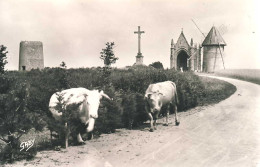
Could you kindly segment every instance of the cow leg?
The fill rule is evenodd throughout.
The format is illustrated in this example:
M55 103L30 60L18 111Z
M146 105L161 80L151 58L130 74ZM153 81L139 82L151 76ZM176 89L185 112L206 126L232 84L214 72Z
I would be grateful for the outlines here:
M167 111L166 116L166 121L165 126L168 126L169 124L169 111Z
M157 125L156 122L157 124L157 119L155 118L153 122L154 129L157 130Z
M82 145L80 144L84 144L84 140L82 138L81 134L85 132L85 125L80 123L75 123L73 124L77 127L75 127L75 131L74 136L76 135L77 140L77 144Z
M54 131L50 130L50 139L52 143L52 138L53 134L51 133Z
M89 132L92 132L94 128L95 119L94 118L90 118L89 121L88 126L86 130L87 134Z
M93 134L94 133L90 132L86 135L89 136L87 138L88 140L92 140L93 138Z
M166 124L165 122L164 126L168 126L169 124L169 117L170 105L168 105L166 109Z
M61 144L64 138L62 137L65 137L63 132L59 132L58 135L59 142L61 142Z
M175 123L177 127L180 123L177 116L177 106L176 104L174 109L175 115Z
M157 127L157 121L159 114L159 112L157 110L156 113L154 115L154 128L156 131Z
M151 113L149 111L148 115L150 119L150 132L153 132L154 130L153 121L153 117Z
M80 144L84 144L84 142L82 138L80 133L78 133L77 136L77 142Z

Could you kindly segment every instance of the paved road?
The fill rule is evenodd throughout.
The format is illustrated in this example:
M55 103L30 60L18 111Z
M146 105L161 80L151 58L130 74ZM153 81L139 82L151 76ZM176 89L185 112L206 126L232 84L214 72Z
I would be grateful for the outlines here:
M142 153L146 156L141 156L134 164L137 166L193 166L206 166L204 167L213 166L234 166L238 167L253 166L260 166L260 86L258 85L246 82L227 78L215 77L229 82L233 84L237 87L237 91L229 98L213 106L211 106L204 110L188 117L181 122L181 126L177 127L172 127L169 131L167 137L169 141L161 145L154 150L145 149L146 153Z

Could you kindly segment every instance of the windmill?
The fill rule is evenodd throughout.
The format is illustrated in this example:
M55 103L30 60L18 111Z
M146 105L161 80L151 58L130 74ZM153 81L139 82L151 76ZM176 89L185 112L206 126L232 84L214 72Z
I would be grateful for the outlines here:
M208 35L206 37L204 34L197 25L193 19L191 19L192 21L200 32L204 37L204 40L202 44L205 47L209 46L213 46L217 48L216 49L214 61L213 70L212 67L209 67L209 64L213 64L211 63L213 62L208 59L206 59L203 57L203 70L204 68L206 69L206 72L214 72L216 67L216 63L218 58L217 57L218 54L217 51L219 48L219 54L220 52L221 59L223 66L224 70L225 68L225 67L222 50L221 51L221 46L223 46L223 49L226 44L222 37L221 38L221 34L217 31L215 27L213 26ZM225 26L224 25L220 25L222 26L222 34L224 34L227 30ZM206 53L202 52L206 55L203 55L209 58L212 58L212 54L205 52ZM204 62L204 60L207 60L207 62ZM207 67L204 67L204 66L205 65Z

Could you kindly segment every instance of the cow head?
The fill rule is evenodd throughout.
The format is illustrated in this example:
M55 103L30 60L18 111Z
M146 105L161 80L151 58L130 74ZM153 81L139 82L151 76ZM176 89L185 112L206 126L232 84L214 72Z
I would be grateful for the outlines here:
M89 113L90 118L94 118L94 119L98 118L98 110L100 102L100 100L104 97L110 100L111 100L108 95L107 95L102 91L94 90L90 92L86 97L86 101Z
M147 93L145 96L152 112L159 112L161 109L162 106L161 97L164 95L158 91L155 92Z
M98 110L100 102L100 100L104 97L110 100L111 100L108 95L107 95L102 91L94 90L90 92L86 97L86 102L89 114L89 124L87 130L87 132L91 132L93 130L94 126L95 119L98 118Z

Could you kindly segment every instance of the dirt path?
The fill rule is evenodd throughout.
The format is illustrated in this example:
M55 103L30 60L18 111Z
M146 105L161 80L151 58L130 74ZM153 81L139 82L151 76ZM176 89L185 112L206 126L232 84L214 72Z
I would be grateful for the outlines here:
M38 153L36 159L28 162L24 161L18 162L16 164L7 166L59 166L72 166L77 167L82 166L87 167L98 166L133 167L154 166L163 167L206 166L237 166L256 166L260 165L260 86L255 84L231 79L221 78L233 84L237 87L237 91L229 98L217 104L211 106L194 108L184 113L180 113L181 126L175 126L171 124L167 127L160 124L155 132L149 132L147 127L136 130L131 130L122 129L113 134L103 134L100 138L89 141L84 146L70 147L66 150L58 151L45 151ZM169 121L174 122L174 118L171 116ZM159 123L163 122L162 118Z

